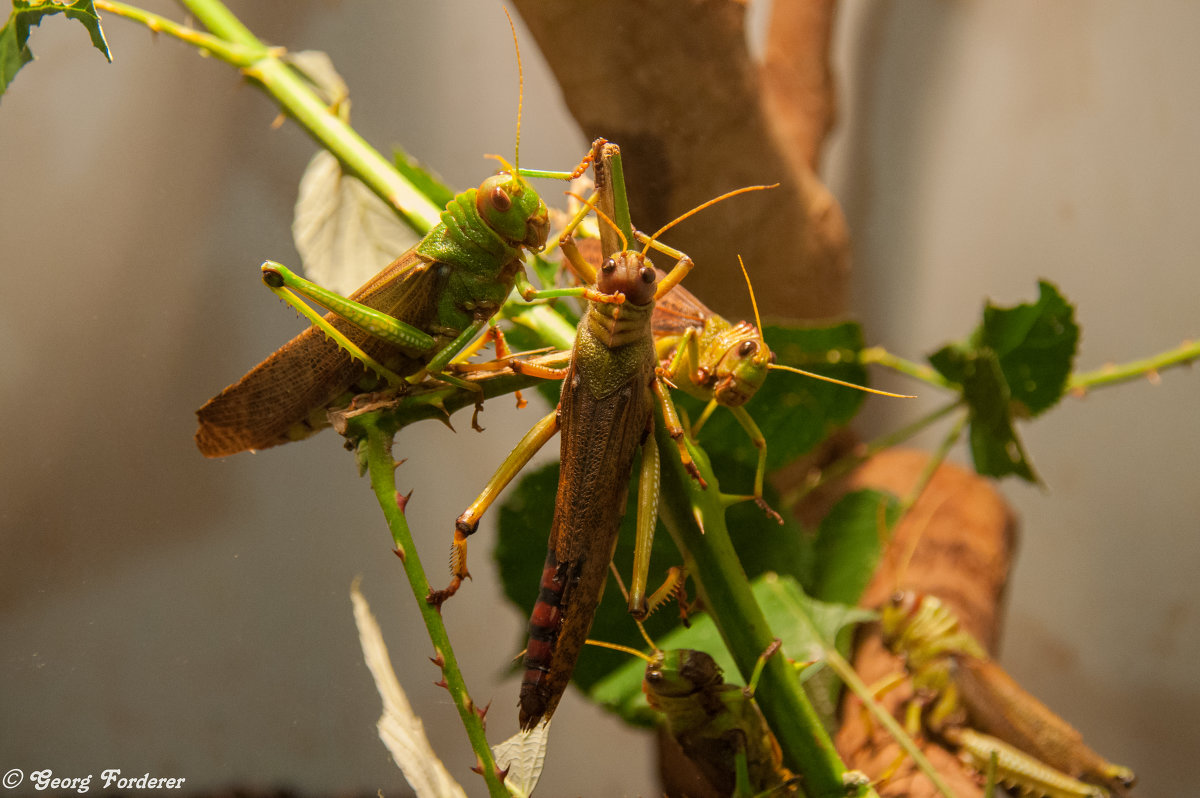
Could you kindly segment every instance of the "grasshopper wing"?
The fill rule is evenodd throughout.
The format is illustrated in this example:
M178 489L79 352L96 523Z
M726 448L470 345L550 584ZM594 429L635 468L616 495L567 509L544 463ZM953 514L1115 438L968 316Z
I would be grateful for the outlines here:
M371 389L376 378L315 326L302 332L197 411L199 426L194 438L200 450L206 457L220 457L243 451L261 449L300 439L327 425L324 409L354 389ZM350 296L356 300L424 330L436 316L435 302L445 278L437 264L417 254L415 250L409 250ZM329 312L324 318L372 357L400 375L412 374L424 363L421 353L410 352L375 338Z

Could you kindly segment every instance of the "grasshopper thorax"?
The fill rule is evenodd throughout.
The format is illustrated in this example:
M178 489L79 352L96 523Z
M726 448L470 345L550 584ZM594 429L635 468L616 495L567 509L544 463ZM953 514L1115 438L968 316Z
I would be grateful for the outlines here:
M545 245L549 230L549 213L546 205L530 184L519 176L509 172L501 172L486 179L478 188L475 200L476 209L480 217L488 227L512 246L528 248L535 251L541 250Z
M960 628L957 616L936 597L907 591L895 593L881 609L880 623L884 643L895 653L904 657L911 669L918 669L931 662L943 657L964 655L986 660L986 651L971 635Z
M627 302L634 305L646 305L654 299L657 286L657 273L642 254L635 251L627 250L618 253L604 261L597 275L597 290L608 295L622 294Z

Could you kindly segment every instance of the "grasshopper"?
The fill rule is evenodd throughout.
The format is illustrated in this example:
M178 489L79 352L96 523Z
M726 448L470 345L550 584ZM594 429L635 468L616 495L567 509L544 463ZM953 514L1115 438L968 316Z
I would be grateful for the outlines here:
M455 593L466 576L466 541L500 491L550 437L561 430L560 477L540 594L532 615L520 701L520 725L525 731L550 718L571 676L604 588L625 504L635 453L641 449L638 515L638 544L628 608L637 618L646 615L646 570L657 512L659 460L653 437L655 401L662 407L665 425L679 445L681 459L699 479L683 441L683 432L665 383L659 375L649 321L656 301L681 281L694 264L686 255L656 242L657 236L682 218L650 237L642 251L627 249L630 236L622 235L623 245L595 271L580 255L571 234L590 209L587 203L559 240L565 254L591 285L588 305L578 327L569 365L563 370L525 371L565 379L559 406L532 429L506 459L478 499L457 520L451 558L452 581L446 589L429 593L428 602L439 605ZM592 148L598 195L603 197L620 175L619 148L600 139ZM674 267L662 280L646 257L651 245L677 259Z
M767 505L763 495L767 460L767 441L745 406L761 388L771 370L787 371L870 393L896 398L916 397L868 388L779 363L761 333L762 325L752 287L743 263L742 270L747 280L756 323L744 320L734 323L713 311L683 286L676 287L656 302L651 324L656 353L665 371L664 376L672 385L708 404L688 431L694 438L717 407L725 407L731 412L757 449L758 455L752 496L746 496L781 525L784 520ZM599 262L601 238L579 241L584 258L593 265ZM583 278L568 259L564 259L579 278Z
M1084 743L1079 732L1016 683L1005 671L988 658L981 644L959 627L958 618L935 597L906 592L897 593L882 610L881 623L884 641L893 652L903 656L919 699L909 703L907 725L913 730L919 728L923 703L931 702L925 725L959 747L964 759L977 764L996 754L1000 775L1025 793L1048 796L1087 796L1108 795L1095 784L1124 796L1136 779L1130 769L1110 763Z
M722 669L708 652L690 649L661 650L650 638L641 622L637 621L639 630L653 652L650 656L624 645L592 640L587 644L627 653L647 662L641 689L650 707L661 713L667 731L715 792L740 798L764 795L793 795L799 778L784 766L780 747L753 698L756 685L767 659L780 649L778 639L760 656L746 688L724 682Z
M652 326L657 354L665 368L666 379L686 393L709 404L689 430L692 436L698 435L700 428L718 406L727 407L759 452L752 498L761 509L781 524L783 519L768 506L763 497L767 458L767 441L744 405L756 394L771 370L788 371L862 391L895 398L916 398L857 385L775 362L775 355L761 334L762 326L752 288L750 294L755 317L755 324L743 320L734 324L711 310L689 291L680 285L656 305Z
M199 409L196 445L207 458L261 449L301 439L328 425L325 408L346 403L352 396L384 386L397 387L418 382L428 375L469 388L470 384L443 373L445 366L481 332L517 284L526 300L539 296L523 273L523 252L543 249L549 232L549 211L535 190L519 173L520 106L518 102L517 157L511 166L500 157L504 170L454 197L447 205L438 224L419 242L346 299L317 287L271 261L263 264L263 279L271 290L312 320L313 324ZM297 292L332 311L321 318L296 296Z
M647 663L643 687L648 704L663 713L667 730L709 783L723 795L741 796L794 794L791 786L798 778L783 765L781 750L753 699L754 678L746 689L724 682L721 669L709 654L688 648L668 651L657 650Z

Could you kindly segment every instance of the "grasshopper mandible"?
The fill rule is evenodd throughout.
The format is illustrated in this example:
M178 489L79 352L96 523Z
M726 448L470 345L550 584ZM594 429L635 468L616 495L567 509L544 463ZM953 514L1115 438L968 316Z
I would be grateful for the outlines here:
M1058 782L1052 777L1060 775L1097 784L1124 796L1135 781L1133 771L1109 762L1085 744L1079 732L1016 683L1001 667L988 658L980 643L959 627L958 618L935 597L900 591L882 609L881 624L884 641L892 651L904 657L915 691L933 703L924 722L930 729L960 747L964 755L975 762L995 751L1003 769L1009 761L1018 763L1000 772L1027 793L1051 796L1087 796L1097 792L1072 792L1068 782ZM912 730L919 727L922 703L915 701L909 705L908 724ZM993 737L1031 758L1030 764L1013 756L1007 749L987 743ZM1035 771L1033 765L1042 766L1046 771ZM970 732L958 729L968 723Z
M272 261L263 264L263 279L272 290L310 318L315 323L199 409L196 445L205 456L217 457L269 447L306 437L327 424L326 407L345 403L353 395L381 387L417 383L427 375L471 387L441 372L451 359L481 332L517 284L526 300L539 296L523 273L523 252L542 250L549 232L548 207L518 171L519 159L512 165L497 157L506 169L452 198L441 215L441 221L420 241L346 299L308 283ZM292 293L299 293L332 311L321 318ZM521 105L518 101L517 160L519 155Z

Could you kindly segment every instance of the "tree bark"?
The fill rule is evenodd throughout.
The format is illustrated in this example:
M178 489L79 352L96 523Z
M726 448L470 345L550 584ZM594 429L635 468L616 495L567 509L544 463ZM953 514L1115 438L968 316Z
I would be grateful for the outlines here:
M692 256L697 264L687 286L729 318L752 318L748 294L739 289L736 259L741 254L755 282L764 317L796 321L836 317L846 313L851 260L850 239L841 207L818 176L822 148L835 120L837 103L830 61L836 5L832 0L774 0L763 64L756 63L747 44L744 4L729 0L615 0L587 5L588 17L579 15L580 5L550 0L514 0L561 86L568 107L589 138L603 136L621 145L633 221L647 233L721 192L750 184L779 182L779 188L734 198L671 230L664 240ZM998 636L998 609L1012 553L1015 524L1010 511L987 481L953 466L942 465L900 526L862 603L877 607L894 589L907 588L937 594L959 613L965 627L990 647ZM884 731L864 728L856 699L847 702L837 744L848 765L876 777L896 759L897 748ZM917 452L887 452L872 459L824 496L868 485L906 495L929 457ZM854 663L868 684L901 668L901 663L882 648L876 631L865 633ZM981 794L974 776L947 750L927 744L926 752L963 798ZM932 786L906 761L881 791L884 795L932 796ZM820 497L803 508L809 515L828 509ZM894 708L904 695L896 690L887 703Z
M833 4L781 0L776 3L768 67L759 67L747 47L744 5L730 0L615 0L587 6L589 15L579 15L580 5L549 0L516 0L516 5L557 78L569 108L589 139L601 135L621 145L634 224L648 233L715 195L746 185L780 183L777 189L733 198L670 231L667 242L692 256L699 266L688 279L689 288L701 296L729 299L713 309L732 318L752 318L748 294L740 288L739 253L759 289L760 308L768 318L795 320L827 318L846 312L849 265L849 241L840 207L812 170L833 115L832 85L825 62ZM816 56L822 66L805 68Z

